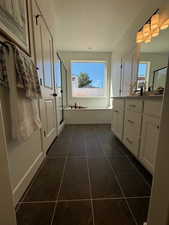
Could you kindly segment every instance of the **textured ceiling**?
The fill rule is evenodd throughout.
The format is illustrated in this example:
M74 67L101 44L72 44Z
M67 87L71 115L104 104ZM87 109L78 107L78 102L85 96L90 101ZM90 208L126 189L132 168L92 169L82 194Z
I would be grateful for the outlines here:
M144 21L143 17L152 10L152 6L150 7L154 2L158 2L158 0L138 0L74 0L37 0L39 3L53 33L54 34L55 44L59 50L70 51L86 51L90 50L97 51L112 51L115 45L117 49L117 44L120 40L124 39L125 35L130 29L132 26L136 26L139 15ZM147 7L151 8L148 12Z

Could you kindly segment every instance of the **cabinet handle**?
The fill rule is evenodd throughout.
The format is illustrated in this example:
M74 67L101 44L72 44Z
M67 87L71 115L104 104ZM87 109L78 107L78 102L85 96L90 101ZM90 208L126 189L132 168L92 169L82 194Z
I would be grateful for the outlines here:
M157 129L161 128L159 127L161 126L157 125Z
M38 14L35 16L36 21L36 25L38 25L38 18L42 15Z
M137 106L132 104L128 106L131 107L135 108Z
M114 112L118 113L120 111L116 110Z
M129 123L134 124L134 121L130 120L128 120Z
M133 144L133 142L127 137L126 139L129 144Z

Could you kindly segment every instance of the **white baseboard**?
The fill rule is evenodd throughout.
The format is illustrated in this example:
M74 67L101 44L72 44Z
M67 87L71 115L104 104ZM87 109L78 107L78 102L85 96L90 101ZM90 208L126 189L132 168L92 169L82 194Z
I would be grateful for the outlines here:
M58 135L60 135L62 132L64 128L65 124L64 121L59 127L58 131Z
M37 171L43 161L44 157L44 156L43 152L41 152L30 167L22 178L13 191L13 201L15 206L16 206L18 202L26 190L30 183L33 177Z

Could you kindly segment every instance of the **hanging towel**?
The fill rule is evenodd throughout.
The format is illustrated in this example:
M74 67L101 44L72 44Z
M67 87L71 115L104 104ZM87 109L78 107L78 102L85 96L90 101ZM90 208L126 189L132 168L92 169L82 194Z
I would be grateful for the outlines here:
M29 57L15 45L12 45L14 52L14 56L16 71L16 79L17 87L23 89L24 92L26 97L31 98L41 97L41 92L39 80L37 71L35 66L32 61L30 57Z
M5 86L3 87L8 87L7 71L5 56L5 50L3 45L0 45L0 85Z
M13 47L14 46L8 45L9 47L9 53L6 49L5 52L5 56L7 72L9 91L10 106L11 116L11 121L12 127L11 131L12 137L13 140L21 142L27 140L33 133L35 131L40 128L41 128L41 122L39 116L38 106L38 102L37 98L29 98L25 96L25 91L24 87L22 87L18 88L18 80L17 76L18 76L16 69L16 62L15 51Z

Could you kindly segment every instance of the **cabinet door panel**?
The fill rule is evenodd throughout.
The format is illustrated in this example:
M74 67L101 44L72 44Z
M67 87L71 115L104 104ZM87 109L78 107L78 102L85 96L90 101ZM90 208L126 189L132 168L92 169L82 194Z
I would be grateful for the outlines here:
M122 112L117 110L113 110L112 126L112 130L117 137L121 140L122 140L123 130L123 124L124 114L122 110Z
M141 144L140 155L139 157L142 162L151 173L153 173L155 163L156 153L158 143L159 131L159 119L145 115L143 116L142 135Z

